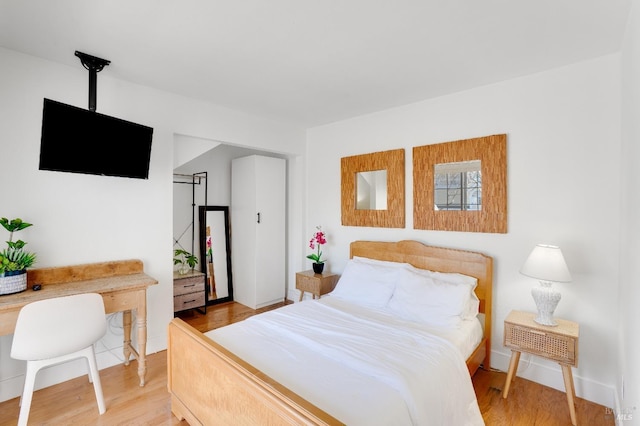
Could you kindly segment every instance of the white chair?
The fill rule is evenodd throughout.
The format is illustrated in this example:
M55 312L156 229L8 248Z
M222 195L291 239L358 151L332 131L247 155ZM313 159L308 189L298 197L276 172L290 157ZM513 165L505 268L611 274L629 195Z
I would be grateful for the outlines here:
M89 373L89 380L93 383L100 415L106 411L93 344L105 335L107 328L103 298L97 293L88 293L54 298L34 302L24 306L19 313L15 329L11 351L11 358L27 361L25 380L18 425L27 425L36 375L41 368L85 357L88 363Z

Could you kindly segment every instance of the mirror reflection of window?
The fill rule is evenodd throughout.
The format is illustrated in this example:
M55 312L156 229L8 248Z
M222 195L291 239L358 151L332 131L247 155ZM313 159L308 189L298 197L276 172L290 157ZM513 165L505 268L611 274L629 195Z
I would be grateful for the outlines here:
M361 210L387 210L387 170L377 170L375 171L360 172L356 173L356 209Z
M481 160L468 161L436 164L434 168L434 190L435 210L474 211L478 211L482 210L482 185Z

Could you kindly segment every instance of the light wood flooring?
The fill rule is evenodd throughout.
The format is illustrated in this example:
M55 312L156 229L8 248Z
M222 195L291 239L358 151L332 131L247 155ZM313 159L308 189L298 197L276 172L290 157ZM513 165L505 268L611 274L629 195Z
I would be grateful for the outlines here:
M175 419L170 410L170 399L166 386L166 350L148 356L147 384L143 387L138 385L137 364L134 360L129 366L120 365L101 370L101 378L107 409L105 414L99 416L92 386L85 377L78 378L34 392L29 425L187 425ZM558 426L571 425L566 398L564 393L518 377L512 384L508 400L503 399L501 394L506 374L502 372L479 370L472 379L482 414L487 425ZM248 317L258 312L236 303L231 302L208 308L206 316L194 310L181 313L180 317L201 331L213 329ZM576 405L578 424L591 426L614 425L613 415L605 407L577 398ZM19 398L0 403L0 426L16 425L19 409Z

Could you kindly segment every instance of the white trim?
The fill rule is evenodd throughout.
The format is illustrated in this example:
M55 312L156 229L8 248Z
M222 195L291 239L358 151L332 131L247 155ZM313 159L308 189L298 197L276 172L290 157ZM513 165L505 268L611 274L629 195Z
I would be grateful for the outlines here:
M515 375L558 390L563 392L565 391L562 373L559 364L552 367L545 365L539 363L537 357L522 352L518 370ZM615 389L610 386L584 378L575 374L574 368L574 384L577 397L608 407L614 407L615 399ZM492 350L492 368L506 372L508 369L511 353L505 353Z
M88 374L86 361L82 359L77 359L64 364L53 366L53 368L46 368L41 370L37 375L35 390L37 390L54 385ZM24 364L21 368L20 374L0 381L0 402L2 402L18 397L22 394L24 383L24 369L27 362L21 362ZM99 370L122 364L123 354L123 346L119 346L105 351L103 346L98 345L96 348L96 357ZM163 342L161 338L153 338L147 340L147 357L151 354L167 349L166 341ZM132 357L128 368L138 369L138 362ZM149 361L147 361L147 368L149 368ZM147 372L147 379L150 378ZM132 328L135 333L135 327Z

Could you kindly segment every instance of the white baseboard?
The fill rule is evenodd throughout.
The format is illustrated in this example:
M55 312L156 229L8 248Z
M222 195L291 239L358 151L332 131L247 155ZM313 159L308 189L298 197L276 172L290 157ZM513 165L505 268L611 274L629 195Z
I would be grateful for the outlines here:
M37 374L35 390L43 388L67 381L86 374L88 372L85 360L79 359L61 365L57 365L52 368L44 368ZM3 402L21 396L24 384L24 369L15 376L0 381L0 402ZM98 344L96 347L96 359L99 370L114 366L122 363L124 358L123 353L123 346L108 349ZM155 353L166 349L166 338L157 337L155 338L149 338L147 342L147 354ZM134 368L137 368L137 363L134 358L130 365Z
M521 377L535 382L564 392L565 390L562 372L558 364L552 364L548 365L540 363L537 357L522 353L517 373L517 377ZM614 387L590 380L582 377L574 373L573 377L577 397L608 407L615 407L616 401L615 391ZM491 360L492 368L507 372L511 355L511 352L506 353L493 350L491 353Z
M614 406L615 413L621 413L622 407L620 396L617 390L618 389L614 389ZM619 426L622 425L622 419L616 417L615 423Z
M14 398L21 395L23 389L24 383L24 374L23 374L9 378L0 381L0 403Z
M618 426L629 426L633 424L637 424L638 417L637 406L623 406L622 396L617 388L614 393L615 404L614 405L614 409L611 413L615 420L615 424Z

